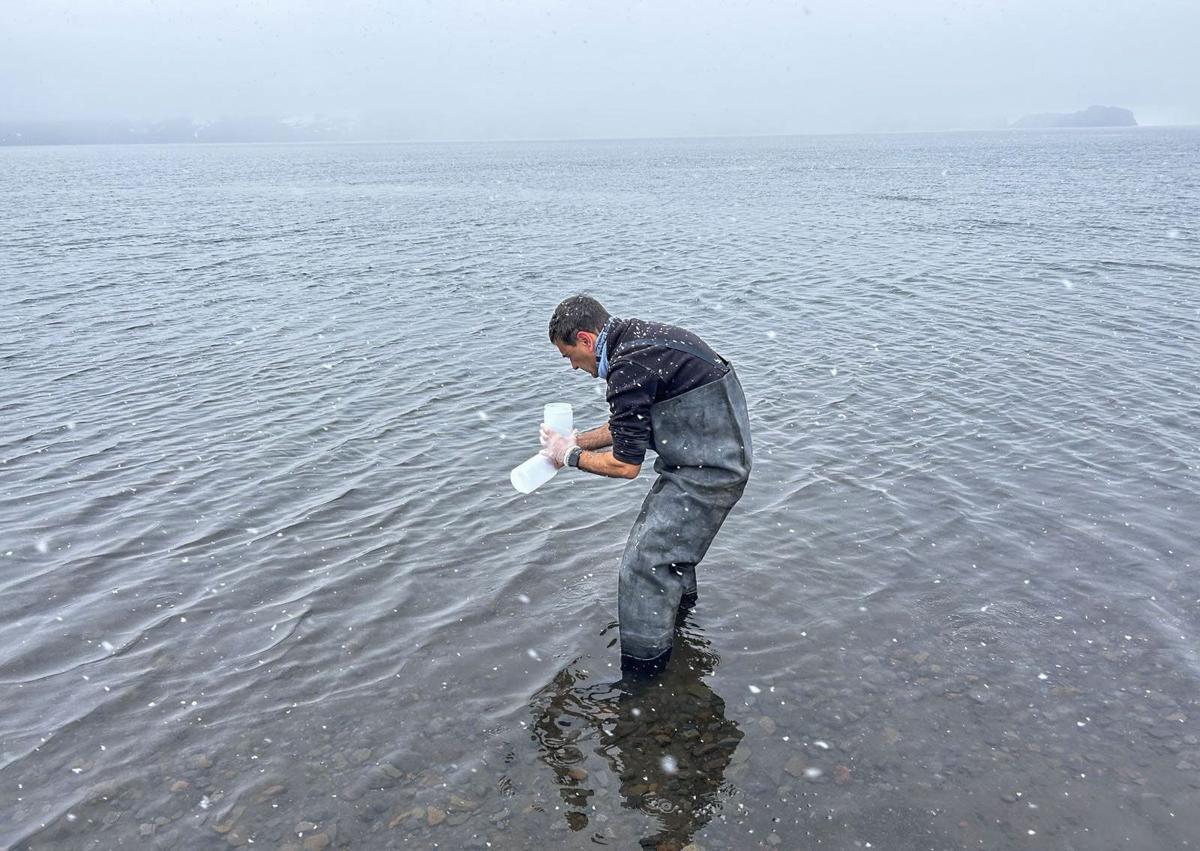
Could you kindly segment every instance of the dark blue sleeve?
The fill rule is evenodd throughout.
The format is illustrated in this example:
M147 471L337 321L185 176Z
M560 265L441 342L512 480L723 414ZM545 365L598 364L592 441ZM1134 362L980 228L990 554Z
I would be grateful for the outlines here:
M629 360L623 359L611 366L608 379L607 399L610 409L609 423L614 457L621 462L641 465L650 446L651 430L651 410L659 378L657 373Z

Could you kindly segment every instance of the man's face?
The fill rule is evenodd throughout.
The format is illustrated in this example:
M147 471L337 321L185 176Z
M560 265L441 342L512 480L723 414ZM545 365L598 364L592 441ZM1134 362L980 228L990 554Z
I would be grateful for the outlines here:
M555 340L554 344L564 358L569 359L572 368L582 370L595 378L598 374L598 366L595 350L596 334L586 331L579 331L577 335L577 342L573 345L567 345Z

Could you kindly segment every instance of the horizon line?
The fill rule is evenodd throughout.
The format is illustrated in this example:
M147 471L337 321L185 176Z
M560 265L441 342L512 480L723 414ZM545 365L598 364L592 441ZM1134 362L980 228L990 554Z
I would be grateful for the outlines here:
M975 133L1119 130L1190 128L1200 127L1200 123L1190 124L1139 124L1129 126L1059 127L1005 127L921 129L810 131L804 132L676 135L630 135L596 136L456 138L390 138L279 140L213 140L143 141L139 140L60 142L9 142L0 140L0 147L88 147L174 145L208 146L213 145L355 145L382 144L416 145L425 144L521 144L544 143L664 141L690 141L748 139L771 139L848 136L930 135L934 134Z

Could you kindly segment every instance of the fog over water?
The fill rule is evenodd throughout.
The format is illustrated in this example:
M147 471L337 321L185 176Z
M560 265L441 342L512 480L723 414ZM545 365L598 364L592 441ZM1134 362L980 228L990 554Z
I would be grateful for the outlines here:
M1182 0L952 2L948 0L804 0L800 2L529 2L316 2L308 1L44 0L5 4L0 37L0 121L63 120L329 116L356 122L354 132L365 138L463 139L727 135L997 127L1028 113L1077 110L1096 103L1132 108L1142 124L1200 123L1200 54L1193 41L1200 28L1200 5Z

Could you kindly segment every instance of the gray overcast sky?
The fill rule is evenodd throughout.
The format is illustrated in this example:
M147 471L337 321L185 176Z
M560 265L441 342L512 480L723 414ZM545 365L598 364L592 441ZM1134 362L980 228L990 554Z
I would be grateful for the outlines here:
M791 133L977 127L1039 111L1071 111L1095 104L1131 107L1141 123L1200 123L1200 0L753 0L629 2L622 0L440 0L436 2L340 0L0 0L0 120L330 115L388 115L412 138L508 138Z

